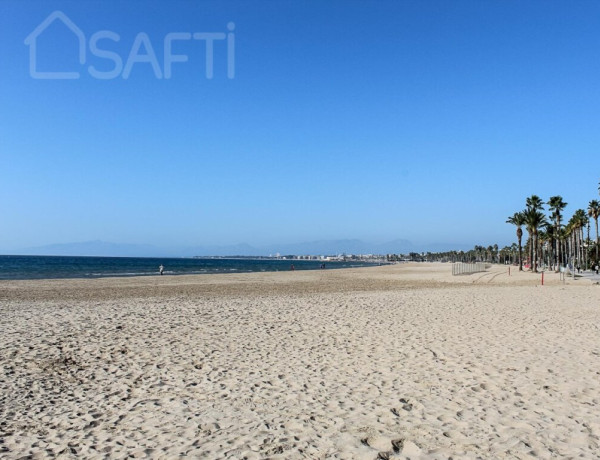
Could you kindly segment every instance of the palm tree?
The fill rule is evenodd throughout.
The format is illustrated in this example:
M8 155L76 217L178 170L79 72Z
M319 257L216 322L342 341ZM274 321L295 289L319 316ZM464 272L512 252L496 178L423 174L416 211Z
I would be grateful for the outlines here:
M526 205L528 209L539 210L543 208L544 203L539 196L535 195L532 195L526 199Z
M584 209L581 209L576 211L577 217L577 236L579 243L579 248L578 255L580 266L587 268L587 255L585 234L585 230L589 223L589 219Z
M554 219L556 234L560 231L561 220L562 216L562 212L567 205L568 204L562 200L564 199L560 196L552 196L548 202L549 206L549 210L553 212L551 217ZM556 240L556 267L555 271L558 273L561 261L560 252L560 242L558 238Z
M512 243L510 247L511 257L511 263L512 263L517 259L519 250L518 246L516 243Z
M569 227L563 225L560 228L556 235L556 236L559 241L560 248L562 257L563 260L568 258L568 248L567 246L570 239L571 232Z
M595 263L597 264L599 259L598 256L599 237L598 232L598 220L600 216L600 202L597 200L590 200L588 207L588 216L594 219L595 223L596 234L595 253Z
M486 250L486 261L489 259L490 262L493 263L493 246L491 245L489 245Z
M540 242L539 246L542 250L542 254L541 258L548 267L552 266L553 261L552 259L553 249L555 245L556 237L556 231L553 222L548 222L545 226L543 231L539 231L539 236L538 238Z
M591 242L590 237L590 219L586 214L585 221L587 236L585 242L585 261L586 271L589 267L589 250Z
M525 225L525 216L523 212L516 212L513 216L509 217L506 222L515 225L517 228L516 233L518 241L518 249L519 267L519 271L523 271L522 254L522 237L523 233L522 226Z
M583 259L582 255L583 249L583 229L586 225L587 215L583 209L577 209L569 222L569 228L571 229L572 239L572 255L577 261L578 266L582 266L581 265Z
M527 209L525 212L525 221L528 232L530 236L531 244L530 250L532 254L531 260L532 264L532 271L537 273L538 242L538 238L537 238L540 227L544 226L548 224L546 217L541 211L532 207Z
M533 213L543 210L544 203L540 197L536 195L532 195L526 199L526 214L531 211ZM529 245L529 254L530 266L533 267L532 263L534 256L534 245L532 241ZM529 236L529 240L531 240L534 234L537 234L537 230L529 226L526 221L526 227L528 231Z

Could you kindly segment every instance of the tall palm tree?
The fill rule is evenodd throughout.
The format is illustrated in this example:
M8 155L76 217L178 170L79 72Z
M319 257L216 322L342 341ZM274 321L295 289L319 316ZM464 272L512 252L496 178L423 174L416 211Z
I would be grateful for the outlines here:
M571 233L569 228L565 225L561 226L556 235L556 236L559 241L560 248L562 257L562 261L561 262L568 258L568 251L567 247Z
M516 212L513 216L509 217L506 222L514 225L517 227L516 234L518 241L518 249L519 267L519 271L523 271L522 254L522 239L523 233L522 226L525 225L525 217L524 212Z
M598 255L599 244L598 225L598 220L600 216L600 202L597 200L590 200L588 207L588 216L594 219L595 223L596 236L595 251L595 263L597 264L599 260Z
M543 231L539 231L539 238L538 238L540 242L539 247L541 247L542 253L541 260L550 267L554 261L552 260L553 248L555 247L556 235L556 231L554 225L554 223L549 221L545 226Z
M538 196L536 195L532 195L526 199L526 215L528 211L535 212L543 210L544 201ZM534 251L533 242L529 245L529 252L530 266L533 267L532 263L534 255ZM536 229L532 228L526 222L526 227L528 231L530 242L535 232L537 233Z
M538 196L536 195L532 195L526 199L526 207L529 209L538 210L542 210L543 208L544 203L542 199Z
M591 243L590 236L590 219L586 214L585 221L587 236L585 242L585 261L586 271L589 267L589 248Z
M554 221L556 233L560 232L560 228L562 216L562 212L568 204L562 200L564 199L560 196L552 196L548 202L549 206L549 210L552 211L552 217ZM560 247L560 242L558 238L556 240L556 267L555 271L558 273L561 261Z
M531 257L532 265L532 271L537 273L538 243L538 233L540 228L548 224L546 217L540 210L534 209L533 207L527 209L525 212L525 224L530 235L532 258Z
M586 223L587 219L587 215L583 209L579 209L581 210L577 210L578 215L577 218L577 236L579 244L578 250L579 262L581 268L584 263L584 230Z
M573 243L572 244L572 253L577 262L580 267L583 260L582 254L583 250L583 229L586 225L587 215L583 209L577 209L569 222L569 226L571 230Z

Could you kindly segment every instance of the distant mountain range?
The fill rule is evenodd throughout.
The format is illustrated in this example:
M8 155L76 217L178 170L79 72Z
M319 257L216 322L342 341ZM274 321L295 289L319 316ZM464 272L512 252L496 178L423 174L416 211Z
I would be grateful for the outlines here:
M18 250L9 252L9 254L28 255L49 255L72 256L111 256L134 257L142 257L155 255L160 256L164 256L157 248L151 245L120 244L95 240L97 241L77 242L73 243L55 244L25 248Z
M167 249L149 245L125 244L114 243L96 240L84 242L57 244L26 248L14 251L6 251L1 253L8 254L33 255L94 256L147 257L182 257L205 256L266 256L278 253L282 255L294 254L301 255L366 254L374 254L403 253L427 251L437 252L451 250L463 250L472 248L464 245L440 244L432 244L425 247L418 247L406 239L398 239L382 244L373 244L357 239L342 239L340 240L322 240L292 244L285 244L254 247L245 243L225 246L198 246Z

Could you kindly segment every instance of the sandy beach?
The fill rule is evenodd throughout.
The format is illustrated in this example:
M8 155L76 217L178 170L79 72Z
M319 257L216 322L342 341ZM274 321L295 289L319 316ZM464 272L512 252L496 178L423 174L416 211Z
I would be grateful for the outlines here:
M223 275L0 282L0 458L173 458L179 456L213 459L396 459L598 458L600 443L600 287L589 280L559 280L558 275L546 274L544 287L538 274L518 273L516 267L494 266L486 272L452 278L449 264L404 264L371 268Z

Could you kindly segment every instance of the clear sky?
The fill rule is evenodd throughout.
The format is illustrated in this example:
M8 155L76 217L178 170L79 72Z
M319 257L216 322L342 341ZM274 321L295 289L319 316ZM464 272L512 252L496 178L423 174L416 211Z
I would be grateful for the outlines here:
M0 0L0 249L92 240L173 246L247 243L255 245L329 239L357 238L377 243L402 237L418 244L510 244L515 230L504 222L507 216L524 207L526 195L562 195L569 204L567 215L597 197L600 177L600 3L595 1L270 1L58 1ZM53 11L61 11L84 34L85 60L79 63L78 37L58 19L36 37L34 69L25 40ZM171 54L188 56L187 62L172 62L170 78L165 78L165 37L171 33L190 33L172 41ZM206 32L232 37L213 41L213 78L206 78ZM33 79L32 72L80 72L79 79ZM155 53L159 79L151 62L138 62L150 55L147 42ZM98 31L112 31L112 39L100 34L92 53L92 38ZM91 67L109 78L99 79L90 74Z

